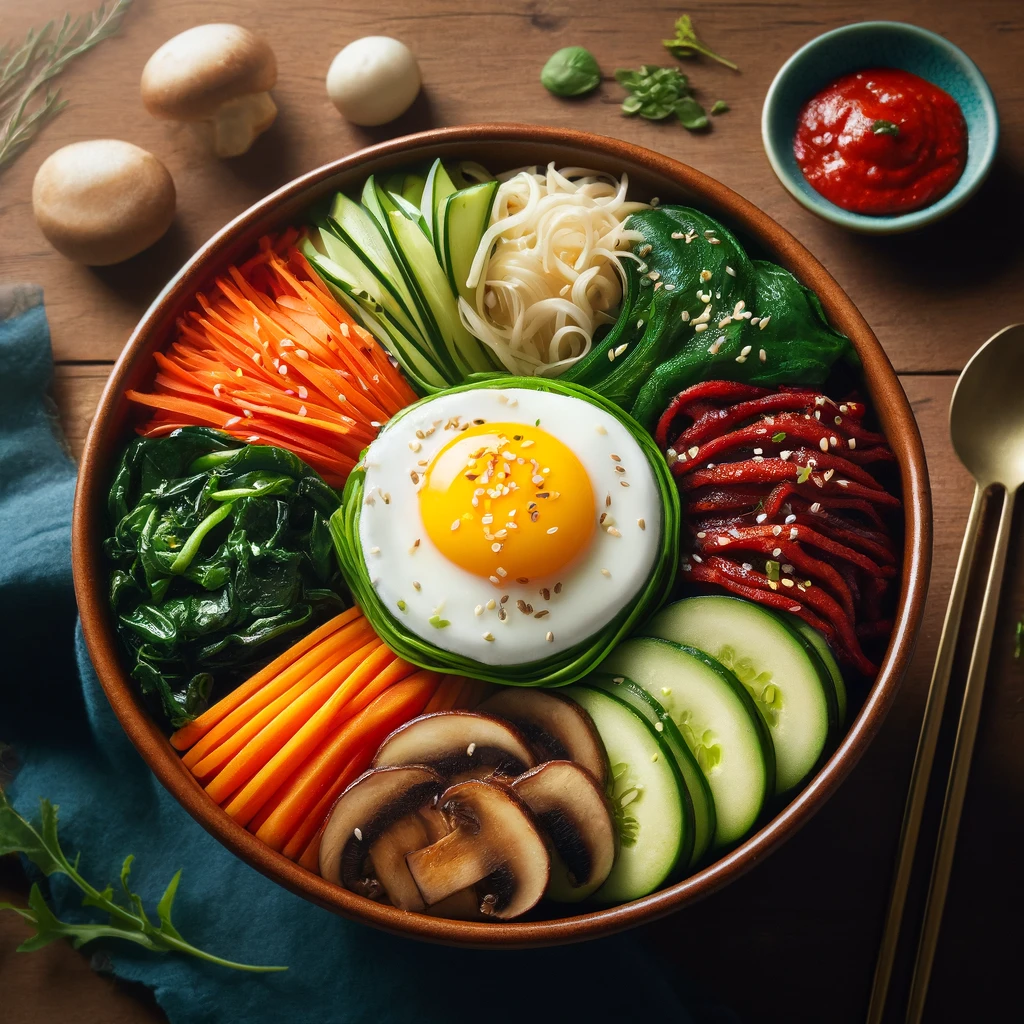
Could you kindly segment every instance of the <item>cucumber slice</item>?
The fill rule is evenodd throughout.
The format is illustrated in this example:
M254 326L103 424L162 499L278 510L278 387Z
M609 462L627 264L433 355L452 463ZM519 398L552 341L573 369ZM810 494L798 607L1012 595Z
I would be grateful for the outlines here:
M704 651L734 673L746 687L771 733L776 755L775 793L782 794L799 785L818 765L837 727L838 718L835 689L823 679L805 643L774 613L753 602L730 596L711 595L684 599L665 608L647 625L646 633Z
M749 694L732 673L702 651L655 638L640 637L617 646L601 667L614 675L628 678L651 694L673 719L705 774L714 799L716 819L713 847L719 849L739 841L757 821L765 802L774 789L775 759L771 738Z
M444 199L458 190L438 157L431 166L426 176L419 200L419 208L428 228L428 232L437 249L438 236L438 211ZM440 250L437 257L441 259Z
M475 289L468 288L466 283L473 260L482 237L489 224L491 211L498 186L496 181L473 186L448 196L442 204L438 220L438 235L441 239L443 256L442 263L445 268L453 293L463 298L473 306L475 302Z
M798 631L811 645L820 659L835 690L838 710L837 723L840 729L845 725L848 699L845 683L841 670L827 642L822 634L796 615L786 612L782 613L789 625Z
M420 228L397 209L389 215L394 236L416 283L432 314L441 338L461 378L472 372L483 372L493 369L479 343L466 329L459 318L456 299L440 266L430 242Z
M691 802L694 818L694 844L689 863L691 870L700 862L710 846L714 836L716 820L714 800L707 779L671 717L652 695L629 678L596 673L584 679L582 685L593 686L610 693L630 706L660 733L660 738L675 760ZM621 679L622 683L616 683L614 679Z
M687 865L693 841L692 818L681 777L674 761L651 726L629 706L610 694L589 687L573 686L561 692L582 706L590 715L605 744L612 767L612 800L620 836L620 848L611 874L593 898L602 902L621 902L639 898L659 888L680 864Z

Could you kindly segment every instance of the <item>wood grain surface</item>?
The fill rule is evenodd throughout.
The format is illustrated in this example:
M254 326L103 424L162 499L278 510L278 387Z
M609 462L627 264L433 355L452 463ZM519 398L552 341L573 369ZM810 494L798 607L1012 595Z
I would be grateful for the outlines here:
M680 8L664 2L505 0L396 0L376 6L336 0L223 2L136 0L119 36L86 55L60 80L71 104L0 180L0 279L43 283L57 364L54 393L72 450L79 451L109 367L144 308L193 249L250 203L302 172L372 141L432 126L492 120L515 120L586 128L660 150L719 178L775 217L820 257L866 315L901 375L924 435L933 486L936 544L925 623L908 679L878 739L832 802L769 862L702 904L642 930L639 937L734 1008L744 1022L855 1022L863 1019L919 722L972 487L949 444L945 417L956 373L979 344L1003 325L1021 319L1024 288L1024 5L1018 0L892 0L724 0L685 5L706 42L741 65L742 75L703 61L685 67L707 105L721 97L732 107L706 136L620 116L621 92L610 76L615 67L670 61L660 46ZM1002 120L1002 140L995 170L980 194L957 215L926 232L895 239L861 238L819 221L792 201L773 177L758 137L761 100L776 70L795 48L830 27L871 18L911 21L947 35L975 59L994 90ZM1016 837L1024 833L1024 667L1013 659L1013 627L1024 606L1021 572L1012 572L997 633L983 719L927 1018L930 1022L1021 1019L1017 980L1024 888L1019 881ZM47 155L68 142L106 136L127 139L152 151L168 165L178 188L178 214L171 232L150 251L120 266L95 271L70 264L51 251L32 221L30 195L33 174ZM245 157L221 163L209 157L187 128L149 119L138 100L138 75L153 49L192 24L236 21L269 36L279 57L278 122ZM13 915L0 915L0 1019L15 1024L60 1020L101 1024L163 1020L152 1000L91 972L86 958L60 946L22 958L12 952L23 930ZM393 34L410 44L421 62L425 92L405 117L381 129L359 130L340 119L326 99L322 81L331 57L348 40L373 33ZM551 51L568 44L586 44L607 74L596 96L573 102L554 99L537 82L538 69ZM0 38L16 38L77 0L0 0ZM0 864L0 900L25 890L19 871ZM1013 565L1024 564L1019 544Z

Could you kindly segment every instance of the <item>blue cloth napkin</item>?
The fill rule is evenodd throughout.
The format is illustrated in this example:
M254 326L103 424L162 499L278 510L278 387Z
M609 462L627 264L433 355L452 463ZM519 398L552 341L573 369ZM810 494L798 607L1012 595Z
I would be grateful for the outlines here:
M14 743L20 765L11 793L19 812L33 818L43 795L60 805L61 834L66 851L82 850L82 872L94 882L114 881L125 854L136 853L132 884L151 908L175 870L184 869L174 916L179 931L195 945L238 962L290 965L286 973L249 975L176 955L154 955L128 943L112 943L101 950L116 975L148 985L173 1024L296 1024L483 1021L664 1020L679 1024L735 1021L734 1015L711 1006L635 938L622 936L570 947L529 951L477 951L439 947L393 937L337 917L287 892L238 860L195 823L161 787L122 732L100 688L75 620L70 564L70 517L76 468L62 446L47 395L52 369L48 329L39 288L0 288L0 644L6 663L0 674L0 739ZM56 913L69 921L91 917L64 878L54 876L45 890Z

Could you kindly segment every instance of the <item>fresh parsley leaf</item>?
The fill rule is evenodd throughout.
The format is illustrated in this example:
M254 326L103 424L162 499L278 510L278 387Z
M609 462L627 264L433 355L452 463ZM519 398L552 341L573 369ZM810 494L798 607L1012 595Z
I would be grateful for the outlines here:
M22 853L46 875L63 874L81 890L83 906L95 907L109 915L109 923L70 923L59 920L49 908L38 885L33 883L26 908L0 902L0 910L14 911L35 928L35 934L20 945L19 951L32 952L58 939L69 939L76 948L100 938L115 938L133 942L155 952L178 952L230 968L251 972L270 972L288 969L283 967L248 965L226 960L197 948L184 940L172 923L171 910L181 876L180 871L175 874L157 905L158 925L154 925L146 914L141 897L129 885L134 855L128 855L121 866L120 879L123 900L116 899L113 885L98 890L77 871L78 857L72 862L64 853L58 840L58 808L47 800L40 800L40 824L33 824L19 815L0 791L0 854Z
M797 483L800 484L806 483L810 479L812 471L812 466L808 464L807 466L797 467Z
M781 443L787 436L785 432L779 431L772 435L771 439L773 443Z
M733 70L738 70L737 65L714 52L698 38L693 28L691 18L687 15L682 15L675 23L675 37L670 40L663 40L663 45L677 58L686 59L701 55L705 56Z
M687 77L675 68L644 65L637 71L622 69L615 72L616 80L631 94L622 102L622 110L627 115L637 114L648 120L663 120L674 114L688 130L700 130L707 127L708 121L704 109L693 97L690 91Z

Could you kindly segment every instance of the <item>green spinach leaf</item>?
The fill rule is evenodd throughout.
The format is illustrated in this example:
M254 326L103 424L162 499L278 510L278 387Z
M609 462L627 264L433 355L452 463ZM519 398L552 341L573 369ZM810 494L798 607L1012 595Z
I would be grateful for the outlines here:
M118 466L107 502L112 531L104 546L112 565L109 594L121 639L131 659L131 674L149 700L176 728L203 710L214 694L240 682L254 668L279 652L297 632L343 608L342 583L332 552L329 518L341 503L338 494L294 454L272 446L240 445L233 439L206 428L185 428L163 438L140 438L130 443Z

